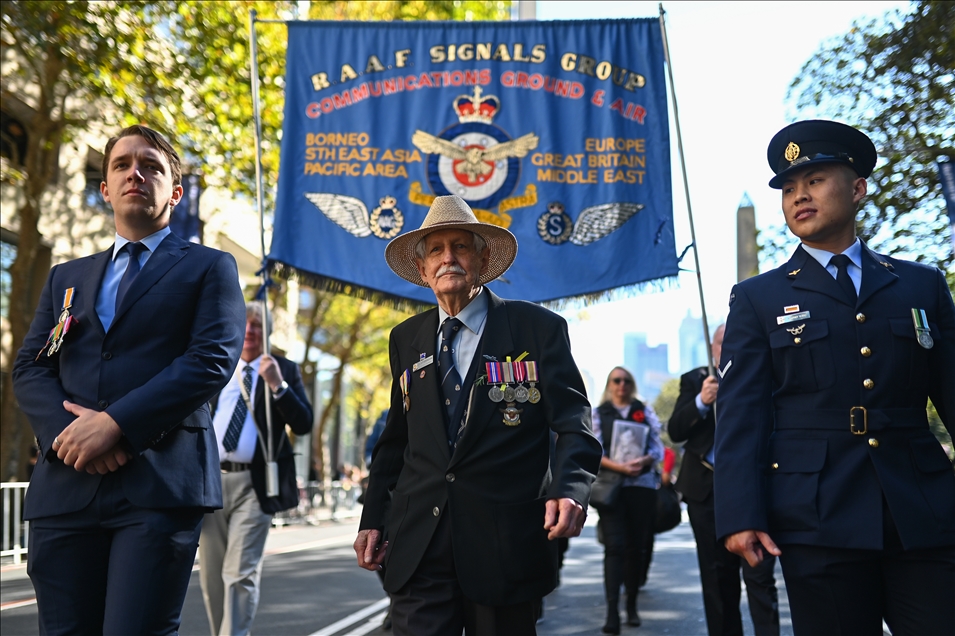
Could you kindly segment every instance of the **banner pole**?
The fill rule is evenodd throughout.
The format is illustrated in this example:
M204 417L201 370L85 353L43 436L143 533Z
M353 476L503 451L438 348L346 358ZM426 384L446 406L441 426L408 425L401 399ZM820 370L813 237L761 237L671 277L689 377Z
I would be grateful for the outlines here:
M251 84L253 108L255 150L256 154L256 202L260 225L260 238L262 258L262 268L261 273L264 287L263 308L263 347L265 355L270 355L270 338L268 296L268 274L266 270L266 254L264 219L262 163L261 154L261 126L259 100L259 84L257 54L257 42L255 26L257 11L251 8L249 15L250 33ZM273 447L271 400L271 391L267 382L263 382L265 401L265 411L268 434L267 439L267 462L272 462L274 458Z
M678 110L673 74L672 65L670 58L667 35L665 24L665 13L662 3L659 3L659 18L664 50L664 57L667 68L673 109L679 155L682 172L691 237L702 316L702 323L707 354L708 370L709 375L714 376L714 367L709 329L700 268L699 253L691 204Z

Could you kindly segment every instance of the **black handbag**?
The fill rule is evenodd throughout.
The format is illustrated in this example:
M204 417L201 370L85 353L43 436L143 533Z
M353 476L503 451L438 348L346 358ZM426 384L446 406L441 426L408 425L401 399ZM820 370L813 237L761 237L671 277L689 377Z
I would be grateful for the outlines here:
M618 499L624 476L623 474L603 467L600 467L595 481L592 486L590 501L590 505L599 511L610 508L615 505Z
M682 513L678 494L672 485L662 485L657 492L657 498L656 513L654 523L654 533L661 533L671 530L681 523Z

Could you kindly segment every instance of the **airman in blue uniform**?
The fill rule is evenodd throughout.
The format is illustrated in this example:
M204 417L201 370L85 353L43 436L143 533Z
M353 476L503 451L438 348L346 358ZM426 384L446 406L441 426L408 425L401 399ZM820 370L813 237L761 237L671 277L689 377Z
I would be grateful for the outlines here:
M930 397L949 433L955 431L955 305L941 270L875 253L855 235L855 218L877 157L874 145L864 133L838 122L813 120L794 123L779 131L769 145L768 160L776 175L768 185L781 190L786 223L802 243L784 266L737 284L732 291L720 366L720 402L716 431L715 507L717 535L753 566L769 554L781 556L795 634L882 634L883 618L895 634L944 634L955 627L955 476L951 462L927 425L926 404Z

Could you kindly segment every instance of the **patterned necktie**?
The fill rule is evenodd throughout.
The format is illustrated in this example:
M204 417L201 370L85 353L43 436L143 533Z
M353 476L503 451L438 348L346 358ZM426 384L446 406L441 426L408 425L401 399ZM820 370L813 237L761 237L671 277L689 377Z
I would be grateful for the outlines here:
M459 319L449 317L443 323L441 329L441 342L438 361L442 376L442 387L445 398L445 404L449 417L453 416L460 396L461 386L461 378L454 365L452 344L457 333L463 323Z
M245 393L240 395L233 412L223 440L223 446L226 452L233 452L237 447L239 438L248 410L244 395L251 395L252 379L252 369L251 365L246 365L243 370L243 385L245 389Z
M121 279L117 290L115 306L115 311L118 311L127 292L135 279L141 270L140 257L143 251L149 249L140 242L130 242L125 244L121 250L126 250L129 255L129 260L125 271Z
M840 286L852 306L855 306L857 299L857 294L853 283L848 273L848 266L851 261L845 254L840 254L832 257L829 262L837 267L837 274L836 281Z

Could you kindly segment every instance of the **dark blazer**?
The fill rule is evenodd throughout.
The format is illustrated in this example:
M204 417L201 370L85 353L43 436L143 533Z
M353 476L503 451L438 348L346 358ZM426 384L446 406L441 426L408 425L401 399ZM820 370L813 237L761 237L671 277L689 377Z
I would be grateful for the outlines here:
M266 494L266 459L260 444L257 440L251 468L252 484L264 513L271 514L294 507L298 504L298 487L296 479L293 448L286 432L287 424L296 435L310 434L313 426L313 412L304 387L298 365L282 356L272 355L289 387L279 399L272 399L272 426L273 448L279 471L279 495L270 498ZM254 420L266 440L268 431L266 416L264 381L260 378L256 385L254 400ZM215 414L219 397L218 393L210 402L211 412Z
M230 379L242 349L245 310L234 259L227 253L187 242L170 233L149 258L118 309L109 332L105 332L96 312L96 297L113 249L58 265L50 271L33 323L14 364L14 390L20 406L29 418L40 450L24 509L27 520L82 510L92 499L102 478L66 466L51 450L52 440L76 418L61 406L64 400L109 413L120 427L133 459L119 471L124 493L133 505L152 508L190 507L221 508L221 482L215 438L207 403ZM60 313L65 289L75 287L72 314L79 322L67 334L61 350L49 358L45 353L36 359Z
M425 356L435 354L438 319L437 308L408 319L391 331L390 350L393 381L391 406L385 430L376 446L360 529L384 528L389 545L385 570L385 590L393 592L401 588L416 570L442 515L450 515L455 567L463 593L474 602L486 605L507 605L541 598L557 585L557 541L548 541L543 526L546 499L569 497L587 507L591 485L599 465L601 447L591 432L590 410L581 376L571 355L565 320L533 303L502 300L485 288L489 309L481 343L475 356L481 367L469 397L466 427L452 455L447 438L444 409L436 363L410 374L410 411L404 411L398 377ZM502 362L510 355L513 359L527 351L525 360L539 363L541 402L519 404L521 422L516 426L505 426L501 409L505 404L492 402L481 378L488 355ZM550 431L556 432L555 475L550 474ZM390 492L394 498L386 515Z
M676 490L681 493L685 501L702 502L713 493L713 470L702 463L713 445L715 426L715 409L711 407L705 418L701 417L695 401L708 374L708 367L701 367L681 375L680 392L672 414L667 425L667 431L672 441L679 443L684 442L684 456L675 486Z
M721 357L721 378L716 446L715 485L717 532L721 537L747 529L768 531L776 543L795 543L833 548L882 549L883 496L906 550L955 545L955 478L951 463L926 424L926 402L930 396L949 432L955 432L955 306L942 273L937 269L876 254L863 245L861 287L856 304L851 305L832 276L800 246L785 266L737 284L733 289ZM917 343L911 308L925 310L935 345L928 350ZM811 316L778 324L795 307ZM850 429L850 408L855 416L856 435Z

